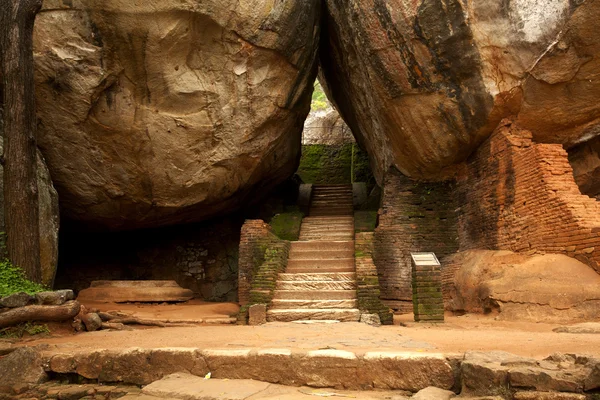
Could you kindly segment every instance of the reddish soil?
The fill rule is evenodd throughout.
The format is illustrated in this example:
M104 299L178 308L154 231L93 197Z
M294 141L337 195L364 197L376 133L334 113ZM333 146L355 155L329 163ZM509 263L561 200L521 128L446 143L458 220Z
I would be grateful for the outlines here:
M493 316L471 315L459 316L447 316L445 324L425 324L412 322L412 315L395 316L395 326L372 327L361 323L306 324L277 322L259 326L207 325L184 327L142 329L131 331L103 331L74 334L63 331L54 332L53 336L26 340L27 345L45 344L48 352L73 352L107 348L118 349L133 347L153 348L168 347L225 348L285 348L306 350L332 348L362 353L368 351L407 351L453 353L460 353L470 350L492 351L501 350L525 356L541 358L556 352L600 355L600 334L572 334L551 332L557 325L537 323L496 321ZM182 305L118 305L115 309L134 311L140 316L145 315L175 316L179 319L217 317L227 315L238 306L230 303L220 304L201 303Z

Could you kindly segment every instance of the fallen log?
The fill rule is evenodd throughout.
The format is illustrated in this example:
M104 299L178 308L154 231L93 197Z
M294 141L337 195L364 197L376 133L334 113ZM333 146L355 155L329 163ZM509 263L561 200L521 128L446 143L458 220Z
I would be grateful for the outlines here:
M7 311L0 313L0 328L7 327L30 321L65 321L73 318L79 313L81 305L78 301L73 300L58 306L40 305L33 305L10 309Z

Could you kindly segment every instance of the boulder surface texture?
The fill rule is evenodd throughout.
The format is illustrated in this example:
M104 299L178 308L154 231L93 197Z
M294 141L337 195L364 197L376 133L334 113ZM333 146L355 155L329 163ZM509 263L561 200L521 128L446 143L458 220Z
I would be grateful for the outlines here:
M326 87L344 118L369 154L379 182L388 167L395 166L404 174L414 178L439 179L452 172L452 165L462 161L489 135L504 116L515 115L519 124L534 133L535 142L560 143L570 147L598 135L600 118L600 44L597 22L600 17L600 1L538 0L483 0L479 1L439 0L327 0L327 31L321 53L321 64Z
M321 7L319 0L266 0L148 1L144 2L80 0L70 1L46 0L36 20L34 38L39 126L39 143L60 196L65 217L104 229L131 229L194 221L233 210L292 175L298 164L302 124L309 111L312 84L315 76Z
M457 253L447 258L446 262L457 267L454 271L445 271L450 277L445 281L451 284L444 286L446 309L453 311L480 312L485 311L499 311L498 319L513 321L526 321L552 323L570 323L597 320L600 316L600 277L592 268L573 258L558 254L550 254L530 256L504 251L471 250Z

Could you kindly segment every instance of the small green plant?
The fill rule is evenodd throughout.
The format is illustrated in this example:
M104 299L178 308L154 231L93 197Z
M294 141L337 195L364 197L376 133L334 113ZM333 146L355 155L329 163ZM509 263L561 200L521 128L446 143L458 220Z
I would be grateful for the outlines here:
M0 262L0 297L8 296L8 295L19 292L25 292L29 294L32 294L46 290L42 285L29 281L24 275L23 271L19 268L15 266L7 259L2 259Z
M27 322L28 323L21 324L14 326L5 328L0 330L0 338L22 338L26 334L30 335L30 336L42 334L49 334L50 331L47 325L43 324L38 324Z

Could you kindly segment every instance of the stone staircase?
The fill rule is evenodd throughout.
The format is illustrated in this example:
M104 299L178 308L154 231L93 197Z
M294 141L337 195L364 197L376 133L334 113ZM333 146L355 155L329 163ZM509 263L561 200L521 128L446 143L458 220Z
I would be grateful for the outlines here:
M267 315L268 321L323 320L358 321L361 314L357 308L356 279L354 255L354 227L352 193L352 185L320 186L314 185L309 215L302 220L299 241L292 242L286 272L279 274L274 297Z

